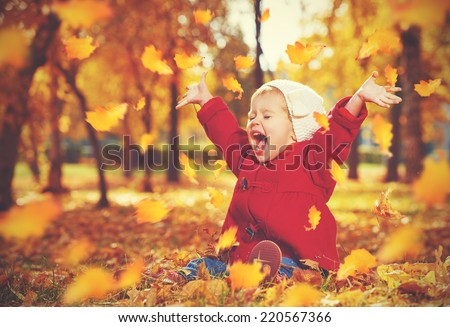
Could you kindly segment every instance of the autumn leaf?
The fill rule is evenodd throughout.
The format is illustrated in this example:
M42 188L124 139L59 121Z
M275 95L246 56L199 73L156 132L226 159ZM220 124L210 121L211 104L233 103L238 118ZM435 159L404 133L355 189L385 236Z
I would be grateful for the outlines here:
M148 146L154 144L157 137L154 133L145 133L141 135L140 141L140 145L144 152L148 150Z
M219 168L218 169L214 169L214 175L216 179L222 172L226 170L227 166L227 165L226 161L222 160L217 160L216 162L215 160L215 165L219 164Z
M224 87L231 91L235 93L239 93L236 97L236 99L240 99L242 98L243 90L239 82L231 75L227 77L222 79L222 80Z
M224 199L224 195L219 191L216 189L212 187L207 187L207 189L211 198L210 202L217 208L222 204Z
M388 64L385 68L385 77L388 85L389 84L391 86L395 86L398 77L397 70L397 69L392 68L390 64Z
M335 160L332 160L331 163L330 173L333 180L335 180L338 185L344 185L347 180L346 176L346 172L341 168Z
M268 8L266 8L263 12L261 16L257 19L262 23L266 22L270 17L270 9Z
M232 226L221 234L219 238L218 242L216 246L216 252L218 253L222 250L226 250L238 244L236 241L236 236L238 228L236 226Z
M250 68L255 62L255 59L249 56L244 56L241 55L234 57L235 67L238 70L242 70Z
M312 286L306 283L298 283L288 289L285 293L284 300L281 305L287 307L299 307L312 306L317 305L320 300L323 296L321 292Z
M189 56L185 54L176 54L174 58L176 65L181 69L187 69L195 66L202 62L203 57L199 56Z
M190 159L184 153L180 153L180 158L179 156L182 171L184 175L188 177L189 181L194 184L197 185L199 184L197 180L196 179L196 172L194 168L193 167L194 165Z
M315 230L320 221L321 217L321 212L317 210L316 206L314 205L309 209L309 213L308 215L310 227L304 226L305 230L308 231Z
M101 22L113 16L113 12L107 1L89 0L80 1L78 0L72 0L68 1L59 1L52 4L51 8L61 19L65 23L74 28L90 28L94 23Z
M95 247L89 240L85 239L75 240L66 248L62 252L60 263L64 266L69 267L73 267L77 265L84 260L88 258L95 249Z
M31 202L22 206L14 206L6 212L0 214L0 235L7 239L26 239L29 237L39 237L43 235L47 227L50 223L61 215L62 211L61 205L53 198L50 197L40 201Z
M410 258L415 258L421 251L424 245L422 238L422 232L420 228L412 225L406 225L401 227L388 237L377 253L377 257L381 263L389 263Z
M126 268L120 275L119 280L117 284L117 288L121 289L122 288L127 288L135 286L141 279L142 273L145 267L145 263L141 258L133 263L126 267Z
M92 45L93 40L92 37L79 38L75 36L71 36L69 39L64 42L65 48L67 55L68 59L79 59L81 60L89 57L98 46L96 45Z
M400 48L400 39L396 32L386 29L381 29L375 31L362 46L359 52L357 59L358 60L366 58L381 52L388 54L390 54L392 51Z
M314 46L308 43L303 43L298 41L293 45L288 44L285 52L288 54L291 63L301 65L311 60L316 57L325 46L323 45L318 45Z
M173 72L169 65L162 58L162 52L156 49L153 45L148 45L145 49L141 57L141 61L146 68L153 72L157 73L161 75L168 75L173 74Z
M340 280L347 278L349 276L354 276L358 273L369 273L371 268L375 267L377 265L377 261L376 257L371 254L365 249L355 249L357 250L352 250L350 254L344 258L344 263L340 265L337 275L337 279Z
M414 89L419 95L423 97L427 97L434 93L440 85L441 83L441 79L436 79L434 80L430 80L427 82L423 81L425 80L420 80L420 84L414 84Z
M136 105L135 109L137 110L135 111L139 111L141 110L145 107L146 103L146 99L145 97L141 97Z
M118 124L119 120L123 119L125 114L127 110L127 106L126 102L121 104L111 105L105 108L98 106L94 107L94 110L86 113L86 121L94 128L98 131L109 131Z
M382 218L397 218L402 217L402 216L399 211L393 210L389 197L391 191L388 187L387 191L381 193L378 200L375 201L374 213L378 216Z
M257 287L264 279L266 275L266 273L262 271L262 266L261 262L256 261L252 263L242 263L241 261L237 261L231 265L228 269L229 273L229 278L231 282L231 288L233 292L238 289L251 288Z
M323 132L322 130L321 133L326 133L329 129L329 121L326 115L316 112L313 113L314 118L319 125L319 126L323 128Z
M391 158L392 154L389 150L390 146L391 146L393 137L392 130L393 125L385 120L380 114L376 114L373 119L373 125L372 130L374 138L374 142L378 144L381 152Z
M65 293L63 302L66 304L71 304L92 298L99 299L103 298L106 294L115 288L114 279L112 274L101 268L89 268L84 272L71 284L67 288Z
M29 52L28 46L29 42L26 36L24 31L18 28L14 27L10 27L6 28L0 29L0 67L6 65L10 65L15 68L19 68L23 67L26 63Z
M207 25L211 20L214 16L214 12L213 14L209 9L205 10L195 10L194 13L194 19L196 24L200 24Z
M148 199L144 199L136 205L136 209L137 223L143 223L147 222L154 223L158 222L164 219L170 211L172 209L167 207L163 201L160 201Z

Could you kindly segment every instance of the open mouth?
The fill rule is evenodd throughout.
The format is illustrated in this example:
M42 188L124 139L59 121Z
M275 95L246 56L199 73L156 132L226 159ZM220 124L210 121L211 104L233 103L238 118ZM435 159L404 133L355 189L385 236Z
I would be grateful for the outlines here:
M255 132L257 131L251 133L251 137L253 138L254 144L254 149L257 153L258 152L264 151L265 148L267 143L267 136L259 132Z

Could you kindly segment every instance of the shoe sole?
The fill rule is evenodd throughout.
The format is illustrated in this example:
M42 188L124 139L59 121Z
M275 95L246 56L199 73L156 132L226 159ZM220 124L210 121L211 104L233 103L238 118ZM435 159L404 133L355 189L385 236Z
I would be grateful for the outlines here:
M269 275L265 279L265 281L271 280L276 275L281 264L282 253L278 245L270 240L264 240L255 245L249 256L249 262L251 263L256 261L262 263L262 268L264 271L265 267L269 267L270 271Z

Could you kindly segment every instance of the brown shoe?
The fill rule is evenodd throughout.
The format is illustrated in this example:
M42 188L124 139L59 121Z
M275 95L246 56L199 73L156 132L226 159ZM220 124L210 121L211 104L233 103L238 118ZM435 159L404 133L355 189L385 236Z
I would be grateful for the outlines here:
M277 274L279 268L281 264L282 252L277 244L269 240L264 240L255 245L249 256L249 263L256 261L261 262L263 271L268 269L269 273L264 281L266 282L272 280Z

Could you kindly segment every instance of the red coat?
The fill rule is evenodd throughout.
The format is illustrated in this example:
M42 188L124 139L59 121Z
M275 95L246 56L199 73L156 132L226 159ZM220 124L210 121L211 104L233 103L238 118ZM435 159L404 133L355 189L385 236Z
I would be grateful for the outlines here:
M329 131L324 134L321 129L316 132L312 139L292 144L276 158L264 164L257 161L249 144L247 133L244 129L240 128L236 119L221 98L215 97L206 103L198 113L198 118L212 142L221 150L229 167L238 178L230 205L222 228L222 232L233 226L238 226L237 239L239 245L230 251L230 262L240 260L245 262L253 246L261 240L268 239L278 243L284 256L296 259L310 259L318 262L321 267L331 271L339 268L339 260L336 244L336 221L326 204L332 193L336 184L325 164L332 158L339 162L346 160L350 149L350 145L356 136L363 121L367 115L367 108L363 107L359 116L355 117L344 108L349 98L342 99L328 113ZM314 204L321 213L321 218L315 230L306 230L310 225L308 216L309 210Z

